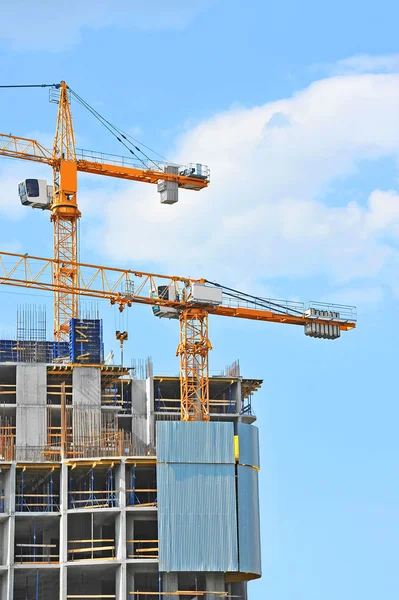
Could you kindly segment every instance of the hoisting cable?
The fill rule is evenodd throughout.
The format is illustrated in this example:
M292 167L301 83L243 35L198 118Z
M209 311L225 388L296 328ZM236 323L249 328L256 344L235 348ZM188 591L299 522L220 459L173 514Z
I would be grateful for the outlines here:
M71 93L80 104L84 107L105 127L125 148L139 161L147 168L146 163L129 148L117 135L113 129L117 129L109 123L98 113L72 90L68 88Z
M294 314L302 316L303 313L299 310L282 305L275 301L264 298L257 297L214 282L208 281L210 280L205 280L205 282L213 286L220 288L226 296L240 300L243 300L249 303L261 306L262 308L276 309L283 312L283 314Z
M0 88L42 88L53 87L58 89L60 88L60 84L29 84L25 85L0 85Z
M136 151L140 153L151 163L155 166L157 170L161 170L161 166L135 144L139 144L158 156L165 162L170 162L163 156L111 123L68 86L67 85L69 91L73 97L95 117L137 160L141 162L146 169L148 168L148 164L135 153L123 140L124 140L133 147ZM25 88L52 88L59 89L62 84L29 84L7 85L0 85L0 89Z
M148 165L120 138L122 138L138 152L139 152L159 170L161 166L151 158L137 146L128 139L130 136L107 120L74 91L68 87L70 92L74 98L92 114L95 118L101 122L106 129L136 158L148 169Z

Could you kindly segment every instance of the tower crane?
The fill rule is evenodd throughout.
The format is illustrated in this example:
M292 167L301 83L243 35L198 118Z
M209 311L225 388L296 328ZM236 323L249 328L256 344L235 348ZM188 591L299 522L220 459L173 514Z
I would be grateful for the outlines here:
M64 82L58 84L26 85L2 85L0 88L50 88L50 100L58 103L58 110L55 136L52 150L47 149L36 140L0 133L0 156L37 162L51 166L53 171L53 186L48 186L44 180L28 179L19 185L19 194L23 204L37 208L50 210L54 229L54 261L53 265L54 303L54 338L59 341L68 339L70 319L78 317L78 298L74 290L78 287L78 222L81 215L78 204L78 172L88 173L148 183L156 184L163 204L173 204L178 201L178 188L199 191L209 185L209 169L200 163L181 165L152 159L138 146L136 141L104 118ZM133 157L129 158L77 149L75 145L75 135L71 112L71 97L84 107L111 132Z
M25 255L0 252L0 284L50 291L54 294L54 334L56 341L68 338L70 318L78 317L78 299L79 295L107 299L121 310L134 304L143 304L151 306L155 315L162 318L175 318L180 320L180 339L177 352L180 358L181 402L181 419L186 420L209 420L209 380L208 357L211 346L208 331L208 314L304 326L305 335L327 339L337 339L342 331L353 329L356 324L356 312L353 307L313 303L306 306L302 303L255 297L207 280L162 275L81 263L77 259L77 225L81 215L77 199L78 172L82 172L156 184L163 204L176 203L179 188L199 191L208 186L210 179L208 167L200 164L178 165L149 158L137 145L136 141L104 119L63 81L59 84L24 86L0 86L5 87L50 87L50 97L58 103L56 131L52 150L48 150L36 140L0 133L0 156L37 162L51 166L53 170L53 187L42 180L26 180L19 185L19 193L22 203L32 207L50 210L54 229L54 257L50 259ZM129 151L133 158L120 157L76 149L70 102L71 96L90 111L117 139Z
M180 360L181 402L181 420L210 420L208 356L211 345L208 332L208 314L237 318L302 326L307 336L325 339L337 339L342 331L348 331L356 327L356 310L351 306L311 303L307 306L300 302L285 301L256 297L207 280L163 275L82 263L72 263L71 267L79 274L72 294L103 299L107 299L122 310L135 304L151 306L155 315L161 318L175 318L180 320L180 340L177 350ZM55 278L53 274L63 268L63 262L58 259L50 259L0 251L0 284L48 291L60 294L72 292L68 284Z

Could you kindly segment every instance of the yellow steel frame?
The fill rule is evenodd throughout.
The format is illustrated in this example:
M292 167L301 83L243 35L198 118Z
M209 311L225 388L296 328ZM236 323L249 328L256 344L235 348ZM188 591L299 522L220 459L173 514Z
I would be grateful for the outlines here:
M200 420L209 421L210 417L209 406L209 379L208 356L209 352L212 348L208 334L208 311L199 309L185 309L180 314L180 342L176 352L180 357L181 414L181 419L185 421Z
M99 156L97 160L89 160L82 158L76 158L77 171L81 172L155 184L161 179L176 182L179 187L194 190L200 190L206 188L209 184L209 180L191 176L169 173L159 170L148 168L142 168L125 166L123 157L119 158L120 164L116 163L112 164L108 163ZM0 133L0 155L10 158L14 158L44 163L53 166L59 166L60 162L60 157L44 147L36 140Z
M179 187L197 190L207 187L209 180L183 175L172 174L147 168L138 168L116 163L108 164L100 158L92 160L77 159L73 126L67 85L63 80L59 87L59 98L56 131L52 153L34 140L0 133L0 155L48 164L53 167L54 194L51 209L51 219L54 225L54 260L0 252L0 284L4 284L52 291L54 295L54 335L57 340L68 339L69 319L78 316L78 295L109 299L112 304L118 303L120 310L135 303L172 307L179 312L180 324L180 341L177 352L180 357L181 383L181 419L186 420L209 420L209 391L208 354L211 347L208 334L208 314L298 325L319 322L325 324L325 319L314 319L300 313L266 310L267 303L258 308L242 305L196 306L191 295L191 284L195 282L205 283L205 280L193 280L78 263L77 236L78 221L81 215L77 202L77 171L151 183L156 183L161 179L177 182ZM158 281L176 292L169 296L180 300L171 301L158 297L157 290ZM346 322L329 320L329 324L338 326L343 331L355 328L355 321L348 318Z
M60 290L54 292L54 336L56 340L68 340L68 328L70 319L78 316L78 297L75 291L78 286L79 273L77 269L78 243L78 222L81 215L77 202L77 171L155 184L161 179L176 182L181 187L198 191L208 186L209 180L191 176L166 173L155 169L137 168L120 164L108 164L101 158L91 160L77 159L73 124L67 83L61 81L59 88L58 112L55 137L52 151L46 149L35 140L0 133L0 155L48 164L53 167L54 196L51 208L51 218L54 228L54 264L53 281L55 289Z
M8 157L9 158L16 158L53 165L54 161L53 156L51 151L45 148L35 140L4 134L0 134L0 154Z
M179 311L194 308L191 287L193 283L205 283L205 279L194 279L177 276L171 276L120 268L108 267L78 262L73 265L79 272L78 284L73 293L78 295L106 299L113 304L118 304L121 310L126 306L130 306L134 303L174 308ZM54 259L0 251L0 284L57 292L68 291L69 285L54 281L53 272L61 263ZM326 324L326 317L315 318L302 314L292 314L272 311L262 307L254 308L243 306L233 307L223 301L221 305L201 307L209 314L301 326L311 323ZM349 331L357 326L354 311L352 317L345 319L328 319L328 324L338 326L341 331ZM178 297L180 300L166 300L164 295L158 296L157 289L160 284L175 292L169 297ZM353 307L342 307L349 309Z
M208 355L211 348L208 332L208 314L214 314L223 316L304 326L308 323L326 323L326 319L309 317L305 314L293 314L269 311L265 308L233 307L223 303L218 306L196 306L191 293L192 283L206 283L203 279L195 280L181 277L161 275L124 269L113 268L76 262L71 265L79 275L73 294L106 299L113 304L118 304L120 309L133 304L141 304L174 308L178 311L180 320L180 341L177 352L180 357L181 401L181 419L186 420L209 420L209 390ZM0 252L0 284L51 291L61 295L71 293L70 280L55 279L54 274L63 268L62 261L12 253ZM328 320L328 324L337 326L344 332L356 327L355 314L352 319ZM175 293L168 295L179 300L166 300L164 295L158 296L158 285L166 286Z
M77 172L75 142L67 85L63 80L60 86L57 121L53 150L53 159L55 163L53 169L53 176L54 192L51 217L54 227L54 260L53 279L54 285L65 289L54 293L54 335L56 340L69 340L69 319L78 317L78 297L75 292L78 285L77 246L77 234L78 220L81 214L77 205Z

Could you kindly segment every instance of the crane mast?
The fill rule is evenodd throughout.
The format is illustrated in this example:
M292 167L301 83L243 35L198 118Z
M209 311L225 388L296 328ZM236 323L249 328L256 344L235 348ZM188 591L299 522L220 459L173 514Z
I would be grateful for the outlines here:
M208 312L202 309L194 308L181 311L179 318L180 322L180 342L176 353L180 358L180 378L181 396L184 400L181 404L181 420L210 420L209 403L209 371L208 360L209 352L212 348L208 333Z
M69 339L69 319L78 317L78 297L74 292L78 285L79 272L77 266L78 259L77 240L78 221L81 215L77 203L77 170L75 140L67 84L62 80L59 90L58 111L55 137L53 148L53 198L51 210L51 218L54 229L54 257L55 261L53 275L55 288L63 288L64 291L56 291L54 295L54 339L61 341Z

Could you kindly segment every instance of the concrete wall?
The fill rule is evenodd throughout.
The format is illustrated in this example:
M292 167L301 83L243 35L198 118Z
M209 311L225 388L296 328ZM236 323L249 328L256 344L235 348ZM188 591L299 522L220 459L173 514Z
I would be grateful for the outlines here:
M16 384L16 434L17 460L31 460L40 462L43 458L42 452L47 442L47 370L46 365L40 365L36 364L28 365L17 365Z
M73 437L74 445L83 442L90 438L94 439L99 438L101 429L101 372L99 367L77 367L75 366L73 370L72 382L73 388L72 392L73 420Z
M132 440L134 445L138 450L140 452L145 453L146 446L149 442L147 407L146 380L132 380L131 387L132 415Z

